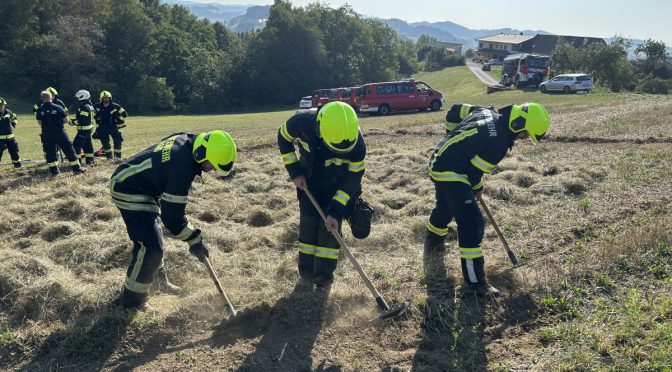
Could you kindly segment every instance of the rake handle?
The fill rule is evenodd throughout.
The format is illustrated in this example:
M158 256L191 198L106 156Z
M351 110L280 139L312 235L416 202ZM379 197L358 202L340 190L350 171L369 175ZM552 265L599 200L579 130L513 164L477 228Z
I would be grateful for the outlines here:
M390 308L381 295L373 285L373 284L359 263L349 249L346 243L342 237L338 232L334 232L333 234L337 240L341 249L352 263L364 281L367 287L375 298L377 305L384 311L389 311ZM323 210L306 186L303 190L307 195L313 205L320 215L326 225L327 217Z
M233 316L237 316L237 312L230 301L222 286L220 281L215 272L210 262L208 257L205 256L204 263L209 273L219 292L224 299L226 303L228 308Z
M476 194L476 199L478 200L486 214L490 222L493 226L505 249L509 258L513 265L517 265L519 262L514 252L510 248L504 236L491 213L485 202L480 194Z

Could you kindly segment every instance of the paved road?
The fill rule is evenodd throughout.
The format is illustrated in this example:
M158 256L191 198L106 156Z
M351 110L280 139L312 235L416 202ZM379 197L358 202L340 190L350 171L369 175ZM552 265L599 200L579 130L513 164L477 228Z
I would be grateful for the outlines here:
M497 85L498 83L488 72L484 71L481 70L481 65L473 62L468 61L467 63L466 63L469 69L473 72L475 76L485 84L488 85Z

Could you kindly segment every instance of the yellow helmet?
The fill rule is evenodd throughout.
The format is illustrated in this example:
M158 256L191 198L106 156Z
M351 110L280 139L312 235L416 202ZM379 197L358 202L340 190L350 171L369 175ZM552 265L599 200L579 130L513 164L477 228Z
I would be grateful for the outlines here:
M509 120L509 128L514 133L518 133L526 130L534 143L538 144L548 130L549 126L549 116L547 110L541 105L537 103L525 103L522 105L513 105Z
M57 96L58 94L57 90L56 89L52 87L49 87L44 90L48 92L53 96Z
M237 147L232 137L227 132L219 130L215 130L207 133L200 133L195 139L192 152L194 159L200 164L207 160L211 163L216 170L226 175L230 172L237 157Z
M103 91L100 93L99 100L100 98L101 102L104 97L108 97L108 98L112 99L112 94L108 91Z
M357 142L359 131L359 124L357 115L353 108L348 104L340 101L335 101L328 103L321 108L317 115L318 129L318 134L329 149L337 153L346 153L351 151L355 146Z

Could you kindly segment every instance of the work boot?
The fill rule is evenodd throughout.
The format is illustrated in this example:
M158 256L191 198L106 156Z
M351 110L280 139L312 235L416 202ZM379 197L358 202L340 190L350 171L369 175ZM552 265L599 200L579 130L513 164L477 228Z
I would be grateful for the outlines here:
M85 173L86 171L86 169L80 166L77 166L72 168L72 171L74 175L80 175Z
M58 176L60 173L59 169L56 167L51 167L49 168L50 174L52 178Z
M22 167L22 163L20 162L16 162L14 163L13 164L14 168L20 168Z
M105 155L106 159L113 159L113 153L111 152L107 152L106 150Z
M304 292L311 291L313 288L313 284L311 279L300 275L295 284L295 291L300 292Z
M496 298L500 296L500 291L496 288L486 282L486 283L471 284L471 283L465 285L467 290L472 293L474 293L480 297L492 297Z
M427 230L426 229L425 234L424 250L425 254L430 254L443 253L445 250L445 236L440 236L433 233Z
M168 280L167 273L164 268L163 270L160 269L158 274L159 286L159 290L166 293L177 295L181 294L182 288L178 286L173 284Z
M319 292L317 293L327 294L327 296L330 292L333 283L332 281L329 281L325 282L321 282L323 283L316 284L316 290Z

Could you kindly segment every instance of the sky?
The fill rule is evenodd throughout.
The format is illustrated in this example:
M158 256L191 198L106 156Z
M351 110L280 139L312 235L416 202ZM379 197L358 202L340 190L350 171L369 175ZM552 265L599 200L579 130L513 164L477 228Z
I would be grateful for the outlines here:
M450 21L472 29L489 29L509 27L519 29L543 30L556 34L583 36L609 37L617 34L630 38L643 39L651 38L664 41L668 46L672 45L672 28L669 23L672 16L672 0L568 0L554 1L552 6L541 0L425 0L406 1L373 0L323 0L319 2L335 7L348 3L358 13L379 18L396 18L411 22L426 21L431 22ZM202 3L238 4L271 5L273 0L190 0ZM294 5L303 6L316 0L289 0Z

